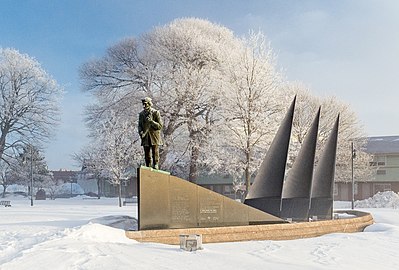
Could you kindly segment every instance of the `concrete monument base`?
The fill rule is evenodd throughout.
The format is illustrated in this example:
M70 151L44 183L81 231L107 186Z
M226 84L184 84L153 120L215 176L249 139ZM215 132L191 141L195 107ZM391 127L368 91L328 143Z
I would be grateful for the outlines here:
M202 235L202 243L209 243L245 241L260 240L288 240L304 238L315 237L331 233L346 233L361 232L366 227L374 223L373 218L371 214L359 211L350 210L348 211L335 211L335 214L350 215L350 218L340 218L336 219L310 222L305 222L278 224L239 226L200 228L172 229L132 231L126 231L126 236L131 239L141 242L152 242L176 245L180 245L179 235L190 234Z

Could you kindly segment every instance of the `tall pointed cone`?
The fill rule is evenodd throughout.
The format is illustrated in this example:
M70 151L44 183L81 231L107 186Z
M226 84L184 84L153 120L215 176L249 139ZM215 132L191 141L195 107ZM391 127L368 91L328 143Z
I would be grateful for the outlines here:
M298 155L290 171L284 184L283 193L283 198L292 198L305 197L310 198L311 187L314 165L315 154L317 141L318 129L320 114L320 107L316 116L306 136L302 146Z
M290 170L283 187L281 215L282 218L291 218L294 220L307 220L310 206L310 197L313 173L316 147L320 114L320 107L316 116L306 136L303 144L291 170Z
M317 198L321 197L332 198L333 196L333 189L335 170L336 156L338 133L339 119L339 115L338 115L332 131L327 141L319 160L319 162L316 168L313 181L312 190L312 198Z
M244 202L246 204L273 215L279 216L280 212L281 197L284 177L289 144L291 133L294 112L296 100L296 96L290 106L265 157L259 169L254 181Z
M290 106L266 155L260 167L252 185L246 198L247 199L252 199L256 198L281 196L283 182L285 171L287 157L292 125L295 106L296 96Z
M333 205L333 190L335 170L336 156L337 144L339 125L339 114L335 123L331 133L328 139L321 155L315 172L312 186L311 199L311 205L309 215L312 217L317 216L317 219L332 219Z

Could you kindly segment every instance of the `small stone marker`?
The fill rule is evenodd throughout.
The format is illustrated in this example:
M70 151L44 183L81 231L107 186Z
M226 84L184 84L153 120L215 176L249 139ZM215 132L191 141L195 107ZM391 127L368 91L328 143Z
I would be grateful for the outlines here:
M201 250L202 248L202 235L194 234L189 235L185 234L183 235L179 235L180 245L180 249L182 249L186 251L192 251Z

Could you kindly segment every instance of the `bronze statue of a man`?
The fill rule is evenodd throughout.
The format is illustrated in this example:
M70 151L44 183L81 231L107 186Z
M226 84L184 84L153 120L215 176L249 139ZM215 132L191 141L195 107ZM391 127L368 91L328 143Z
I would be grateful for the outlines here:
M152 158L152 167L155 169L159 169L159 146L162 145L161 132L163 125L159 111L152 108L152 102L151 98L147 97L142 99L143 111L139 113L139 117L138 130L141 140L141 145L143 146L145 155L145 163L147 167L150 167Z

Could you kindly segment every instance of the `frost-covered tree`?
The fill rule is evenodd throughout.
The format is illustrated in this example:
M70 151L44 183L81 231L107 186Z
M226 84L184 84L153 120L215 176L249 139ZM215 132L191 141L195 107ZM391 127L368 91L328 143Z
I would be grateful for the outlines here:
M0 160L0 183L3 187L3 192L2 196L4 199L6 191L7 187L11 184L11 167L9 163L3 160Z
M103 158L104 153L103 142L111 136L111 132L118 132L119 129L112 128L116 125L124 125L130 127L123 136L137 143L131 146L131 156L141 150L137 131L138 115L141 109L141 98L149 93L151 78L150 65L145 59L145 54L142 50L142 45L134 38L122 40L122 41L108 49L105 56L100 59L90 61L81 66L80 75L82 82L83 90L87 91L92 94L95 99L95 103L86 107L86 122L91 131L90 137L93 139L90 144L78 158L91 171L95 172L96 176L103 176L104 169ZM109 121L114 122L115 119L124 123L115 123L111 125Z
M18 149L19 153L16 153L16 156L8 162L9 167L8 176L10 183L15 184L26 186L31 195L31 180L33 175L33 187L38 188L46 187L43 183L47 182L47 178L50 176L45 159L38 147L31 145L24 145L23 147Z
M95 103L87 107L87 122L90 127L94 127L108 114L110 109L116 114L132 111L138 113L140 109L140 99L144 94L148 84L147 73L142 71L147 69L143 60L139 58L138 48L139 44L134 38L123 40L117 44L109 48L103 58L96 60L92 60L82 65L80 71L80 75L83 90L92 94L95 99ZM132 118L132 124L137 119Z
M116 116L111 114L111 116L104 124L104 128L99 132L103 133L99 142L101 145L101 150L103 161L103 172L107 174L109 183L118 187L119 205L121 208L122 204L121 200L122 194L122 181L126 181L130 178L132 169L138 165L137 158L137 153L134 148L134 144L137 143L130 134L136 131L129 122L125 122L121 120Z
M221 92L220 67L223 57L230 50L226 46L232 41L234 36L231 31L225 28L200 19L178 19L167 25L159 27L137 39L126 39L110 48L102 59L91 61L82 66L81 75L84 89L91 92L96 99L96 105L89 107L88 123L97 123L106 111L111 110L115 112L126 111L132 112L130 122L136 125L138 112L142 109L140 99L145 96L149 96L153 99L154 107L160 110L164 125L163 131L164 145L161 150L160 157L161 168L175 171L182 167L189 171L188 176L193 182L197 174L201 145L206 141L212 126L216 120L215 110L218 104L218 99Z
M215 149L222 153L218 154L219 166L218 170L223 170L237 179L243 179L248 192L251 178L258 167L278 125L276 121L281 117L285 102L285 92L281 85L282 78L276 69L276 57L265 37L262 33L250 32L249 36L242 40L241 46L230 52L229 63L225 67L225 78L228 82L228 87L224 88L224 96L221 103L223 122L216 131L220 133L214 136L216 140L212 143L219 146ZM244 173L244 177L236 175L236 174Z
M101 158L107 141L116 145L114 138L120 127L129 123L131 128L127 131L131 141L137 141L129 150L133 156L143 154L136 128L141 107L141 98L148 96L152 98L155 108L160 110L164 125L162 132L164 145L160 150L160 167L182 177L194 182L200 170L228 174L234 177L237 186L242 186L241 179L249 186L250 178L254 175L271 142L288 106L297 92L303 96L298 98L297 112L294 120L292 153L294 158L301 145L316 111L319 105L323 105L319 139L322 146L330 131L331 126L337 114L341 113L342 122L340 138L348 138L361 131L354 114L337 100L319 99L310 94L304 94L303 87L282 84L283 79L276 70L276 57L262 33L252 33L244 39L236 38L229 29L205 20L189 18L175 20L165 25L157 27L137 38L125 39L108 49L102 58L85 63L80 70L83 88L94 96L95 101L87 110L87 123L92 132L92 144L101 146ZM106 125L110 119L111 111L117 121ZM116 153L108 155L117 159Z
M14 151L8 151L28 141L38 143L43 142L49 139L58 121L58 101L63 91L52 78L43 70L38 62L34 59L25 54L21 54L17 50L6 48L7 49L0 48L0 159L3 159L3 155Z
M47 173L43 175L40 182L39 183L38 188L41 189L45 189L51 200L54 200L55 198L56 192L58 188L58 184L56 180L51 172L47 172Z
M195 182L198 172L200 160L204 144L209 140L210 134L216 122L220 120L220 102L223 87L222 68L227 56L226 52L231 50L235 40L231 31L225 28L205 20L195 19L178 19L165 26L156 29L145 37L145 41L158 63L156 73L162 75L162 83L159 92L158 104L162 104L162 114L166 116L165 127L165 135L167 143L173 143L173 140L168 140L168 136L175 136L176 127L183 126L184 128L178 135L185 138L184 152L169 152L169 159L173 160L185 153L188 167L188 180ZM173 148L178 151L178 146Z
M139 166L140 153L136 146L139 140L138 136L133 136L136 132L136 126L131 124L126 115L116 113L112 111L104 112L103 118L97 124L97 128L92 130L91 135L92 138L91 145L79 154L75 154L75 159L84 167L84 171L89 174L93 174L97 180L98 188L98 194L100 197L100 181L104 180L113 185L118 187L119 199L119 206L122 206L121 199L121 186L123 181L127 181L131 176L134 167Z
M316 152L316 164L319 155L323 148L335 122L338 115L340 116L339 127L337 151L335 181L346 182L351 180L351 142L355 141L355 145L358 150L362 149L366 142L364 131L355 113L348 104L335 97L319 97L312 95L309 89L301 83L291 83L289 86L290 90L297 95L297 103L295 109L293 126L291 140L289 166L290 168L299 150L315 116L320 105L321 107L321 112L319 124L318 141ZM369 163L372 157L364 152L359 152L355 162L356 174L358 179L369 179L371 174Z
M81 166L84 177L84 180L91 179L95 179L97 186L97 196L99 200L101 197L103 192L101 188L101 184L106 180L103 174L104 168L104 161L102 158L101 150L98 143L93 142L88 145L78 153L73 155L74 160Z
M26 186L30 186L30 179L32 173L33 175L33 186L37 188L43 187L41 182L45 181L49 174L47 163L39 148L32 145L24 147L18 158L18 167L15 168L15 173L21 176L21 180ZM28 178L25 177L28 176Z

